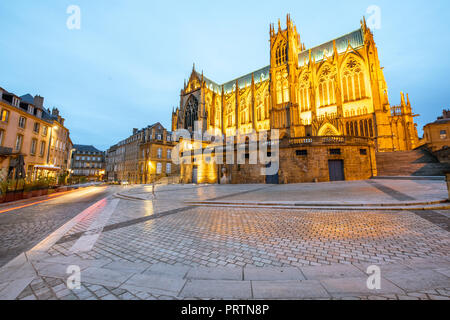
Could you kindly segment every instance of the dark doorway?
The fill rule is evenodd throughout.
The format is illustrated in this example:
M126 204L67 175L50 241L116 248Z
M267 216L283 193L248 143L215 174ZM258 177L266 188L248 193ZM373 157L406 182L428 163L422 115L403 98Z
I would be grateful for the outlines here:
M279 184L279 176L278 171L276 174L272 175L266 175L266 184ZM271 167L271 163L268 163L266 166L266 168L270 168Z
M329 171L329 175L330 181L345 181L343 160L330 160L328 161Z
M193 184L197 184L198 178L198 167L196 166L194 166L192 170L192 182Z

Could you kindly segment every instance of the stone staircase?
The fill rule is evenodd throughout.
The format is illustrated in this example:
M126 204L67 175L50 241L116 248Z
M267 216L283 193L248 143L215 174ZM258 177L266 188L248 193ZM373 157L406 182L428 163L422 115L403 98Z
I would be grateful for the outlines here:
M377 153L376 156L378 176L445 176L444 172L450 169L450 164L439 162L436 157L426 150L422 149L416 149L418 150Z

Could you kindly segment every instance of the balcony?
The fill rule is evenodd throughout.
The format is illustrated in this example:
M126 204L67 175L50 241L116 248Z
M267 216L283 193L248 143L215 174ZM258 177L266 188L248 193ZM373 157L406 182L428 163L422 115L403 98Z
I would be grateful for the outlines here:
M300 146L323 145L370 145L374 142L372 138L362 137L340 136L315 136L311 137L304 137L292 138L288 140L290 145Z
M13 149L11 148L5 147L1 147L0 145L0 156L5 156L12 155L13 153Z

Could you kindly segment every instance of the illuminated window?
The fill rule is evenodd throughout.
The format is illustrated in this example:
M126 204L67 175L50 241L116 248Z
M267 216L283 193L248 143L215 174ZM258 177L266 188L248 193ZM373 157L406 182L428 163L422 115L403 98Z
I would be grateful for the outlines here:
M162 172L162 165L161 163L157 163L156 172L157 174L161 174Z
M288 82L286 79L283 83L283 95L284 103L286 103L290 101L289 92L289 87Z
M8 122L9 118L9 111L7 110L2 110L1 115L1 121L4 122Z
M280 43L277 48L276 51L276 65L278 66L286 62L287 60L287 47L285 43Z
M280 104L283 102L282 91L282 86L280 81L276 83L278 84L276 86L277 96L277 103Z

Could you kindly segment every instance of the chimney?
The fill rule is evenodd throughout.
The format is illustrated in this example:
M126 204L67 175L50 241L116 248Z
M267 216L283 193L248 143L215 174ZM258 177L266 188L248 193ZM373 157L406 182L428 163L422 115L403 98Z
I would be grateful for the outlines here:
M42 109L43 107L44 98L38 95L37 94L34 98L34 104L36 108Z
M53 109L52 107L52 114L51 112L52 116L54 116L58 117L59 115L59 110L58 109L54 107Z

